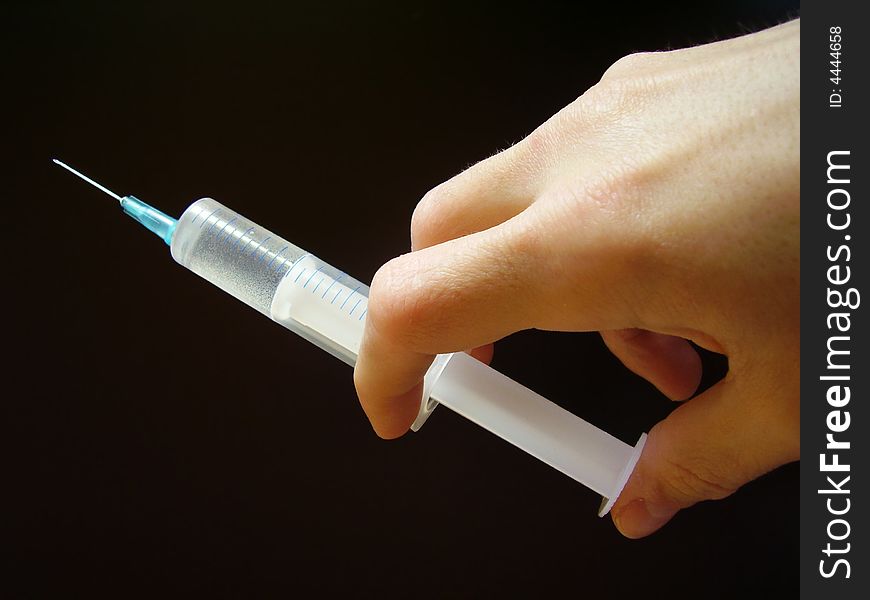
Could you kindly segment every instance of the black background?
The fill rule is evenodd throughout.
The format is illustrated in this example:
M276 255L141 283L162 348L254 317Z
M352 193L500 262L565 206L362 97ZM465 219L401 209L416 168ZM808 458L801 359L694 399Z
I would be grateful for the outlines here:
M798 468L792 464L754 482L726 500L698 505L646 540L627 541L596 515L597 495L443 408L418 433L387 443L373 435L355 398L350 369L174 264L162 242L124 217L112 200L48 162L57 155L121 194L133 194L176 216L196 197L211 196L367 282L384 261L407 250L409 218L416 202L429 188L522 137L597 81L609 63L632 51L674 48L745 33L797 16L796 2L660 3L640 9L619 3L442 4L148 3L6 2L2 8L5 134L4 221L6 321L3 402L2 548L6 596L222 596L307 595L456 597L607 594L613 597L661 593L671 597L755 597L771 591L794 596L798 582ZM498 344L494 366L631 444L673 406L609 355L597 335L524 332ZM705 386L725 373L725 360L705 353Z

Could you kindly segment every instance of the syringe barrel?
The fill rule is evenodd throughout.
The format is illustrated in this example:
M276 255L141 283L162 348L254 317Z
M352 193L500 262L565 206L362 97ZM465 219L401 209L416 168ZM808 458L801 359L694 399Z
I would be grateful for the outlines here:
M305 251L212 199L204 198L191 204L179 219L170 246L172 256L179 263L269 317L271 302L278 285L290 266L303 255Z
M176 261L257 310L353 366L356 360L364 328L369 288L321 260L210 198L195 201L180 217L171 242L171 252ZM414 429L418 429L439 402L603 495L606 499L599 514L605 514L618 496L640 455L645 435L634 448L463 353L439 356L426 376L423 401Z
M179 220L170 246L172 255L176 261L240 300L348 363L355 364L363 329L369 288L288 241L212 199L204 198L193 203L184 212Z

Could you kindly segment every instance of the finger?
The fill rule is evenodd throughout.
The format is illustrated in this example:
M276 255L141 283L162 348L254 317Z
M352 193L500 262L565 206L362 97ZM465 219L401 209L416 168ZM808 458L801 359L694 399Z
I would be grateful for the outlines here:
M429 191L418 204L414 211L411 222L412 249L417 250L489 228L508 220L521 212L530 205L537 194L539 179L536 169L524 142L520 143L474 165L463 172Z
M702 372L702 366L700 356L687 340L678 337L634 328L600 332L605 343L627 368L647 380L672 400L684 400L692 396L700 383Z
M490 364L492 360L494 352L494 344L485 344L487 345L480 346L469 351L468 353L477 360L486 364Z
M577 277L553 276L549 248L550 239L537 222L525 223L525 212L502 225L396 258L380 269L372 281L364 336L355 370L355 385L364 409L377 433L386 439L403 435L413 420L420 402L420 382L434 355L483 346L516 331L545 325L554 329L599 330L624 326L631 313L620 290L626 286L614 274L617 270L607 258L610 254L596 239L590 239L587 260ZM573 294L569 306L560 280ZM580 316L570 306L584 306Z
M683 404L651 430L642 455L635 470L612 510L614 523L623 535L632 538L644 537L660 528L680 510L703 500L724 498L744 484L776 467L799 458L799 437L783 425L783 418L764 408L769 405L749 396L760 392L742 388L733 380L725 379L703 394Z

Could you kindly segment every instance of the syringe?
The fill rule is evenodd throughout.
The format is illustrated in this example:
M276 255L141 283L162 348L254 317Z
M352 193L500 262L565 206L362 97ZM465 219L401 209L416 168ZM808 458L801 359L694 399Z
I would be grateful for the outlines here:
M177 220L132 196L120 196L54 158L54 162L118 200L124 211L167 243L174 260L275 321L353 366L359 350L367 309L369 287L208 197L193 202ZM441 403L602 495L599 517L608 513L638 461L647 437L644 433L633 447L599 429L463 352L437 356L425 377L420 409L411 430L418 431L436 406Z

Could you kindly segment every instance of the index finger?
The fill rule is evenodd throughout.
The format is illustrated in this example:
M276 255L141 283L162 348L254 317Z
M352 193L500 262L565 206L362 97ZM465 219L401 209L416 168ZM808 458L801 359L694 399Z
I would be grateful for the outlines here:
M516 331L536 327L593 330L627 326L626 309L617 292L616 273L606 249L590 240L586 258L570 279L548 271L561 262L551 260L551 241L547 229L525 212L495 227L398 257L380 268L372 283L365 329L354 376L359 399L377 434L390 439L404 434L416 416L421 399L423 377L435 355L486 345ZM583 306L583 315L574 314L570 306ZM570 288L571 303L566 302L565 286Z

